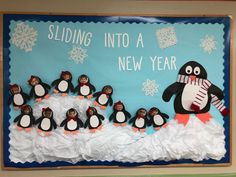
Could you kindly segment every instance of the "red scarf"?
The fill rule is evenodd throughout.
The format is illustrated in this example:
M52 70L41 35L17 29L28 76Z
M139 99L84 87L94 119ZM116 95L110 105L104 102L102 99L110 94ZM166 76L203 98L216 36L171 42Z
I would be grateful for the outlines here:
M72 116L74 117L70 116L67 116L68 121L72 120L76 121L77 117L78 116Z

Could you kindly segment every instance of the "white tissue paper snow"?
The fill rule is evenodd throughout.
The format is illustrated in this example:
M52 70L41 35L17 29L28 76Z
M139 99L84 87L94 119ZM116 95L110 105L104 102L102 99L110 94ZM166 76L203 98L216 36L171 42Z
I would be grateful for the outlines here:
M224 157L226 152L225 147L225 142L224 129L214 118L204 124L194 116L192 114L186 127L174 120L170 120L167 128L163 128L153 134L140 133L136 133L132 131L130 126L122 127L116 127L105 119L103 128L95 133L90 133L88 129L80 129L78 135L64 135L62 126L53 131L52 135L45 137L38 135L34 127L30 133L23 131L19 132L16 128L15 124L10 124L10 159L14 162L37 162L41 163L47 161L64 161L74 163L85 160L102 161L137 162L143 162L159 160L163 160L167 161L179 159L191 159L194 161L200 161L204 159L212 159L219 160ZM69 96L65 97L57 96L51 96L50 98L39 103L35 103L33 107L35 118L41 117L41 111L43 107L50 107L54 113L54 118L58 126L64 120L66 111L70 108L75 108L79 113L81 119L84 123L86 119L85 113L88 106L92 106L92 102L85 99L81 101L75 96ZM97 108L98 112L104 115L104 112Z

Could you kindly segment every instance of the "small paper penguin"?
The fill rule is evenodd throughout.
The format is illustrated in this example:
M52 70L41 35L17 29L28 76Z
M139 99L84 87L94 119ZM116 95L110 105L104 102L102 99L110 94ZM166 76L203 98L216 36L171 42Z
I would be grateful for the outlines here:
M86 123L85 121L85 126L83 127L87 128L88 127L91 133L95 133L97 129L98 130L101 130L102 126L102 120L104 120L104 117L102 115L98 114L96 108L92 107L89 107L86 112L87 118Z
M49 97L48 90L50 90L51 87L47 84L42 82L40 78L38 76L34 76L32 75L30 79L28 81L29 84L32 88L30 92L30 97L33 97L34 96L36 102L41 102L43 98L47 99Z
M30 105L23 105L21 108L21 114L17 116L14 120L15 123L17 123L17 129L20 131L25 130L26 132L30 132L31 130L31 128L34 124L35 123L35 119L33 115L32 109Z
M63 97L64 96L67 96L70 90L72 92L74 91L74 87L72 83L72 74L68 71L62 71L59 79L54 80L51 85L54 86L55 86L54 89L54 93L56 94L61 93Z
M78 112L73 108L69 109L66 113L66 119L64 119L60 125L60 127L64 127L64 133L67 134L76 134L80 131L78 131L80 127L83 127L83 122L79 119Z
M53 112L48 106L47 108L43 108L42 111L42 116L38 119L35 121L36 126L38 123L38 130L37 130L40 135L45 136L46 136L50 135L52 130L57 128L57 125L53 118Z
M148 114L150 118L150 125L154 125L153 126L155 130L159 130L162 126L163 127L165 128L167 125L167 119L170 117L166 114L159 111L161 110L157 109L159 108L153 107L149 110Z
M22 106L26 104L27 100L31 99L30 98L27 94L23 92L21 87L19 85L15 84L9 86L10 88L10 94L11 94L9 98L8 103L10 105L12 103L14 107L15 110L16 108L16 110L20 108Z
M149 121L147 117L147 110L143 108L141 108L137 110L135 117L134 117L128 121L130 122L128 123L132 123L132 128L135 132L139 131L143 133L144 131L145 133L146 128L149 124Z
M120 101L119 101L115 103L113 107L113 112L109 118L110 121L113 121L114 125L117 126L126 126L126 124L127 120L131 117L130 113L125 110L125 108L124 104Z
M113 92L113 88L109 85L107 85L103 87L102 91L94 93L94 95L92 96L96 97L95 102L94 100L94 105L96 106L100 106L101 109L105 110L108 104L111 106L112 106L113 102L112 97L111 97Z
M77 92L80 99L83 99L85 97L89 99L91 99L93 97L92 93L96 91L96 89L90 82L90 80L88 76L83 74L84 75L79 76L78 80L78 84L75 88L75 92Z

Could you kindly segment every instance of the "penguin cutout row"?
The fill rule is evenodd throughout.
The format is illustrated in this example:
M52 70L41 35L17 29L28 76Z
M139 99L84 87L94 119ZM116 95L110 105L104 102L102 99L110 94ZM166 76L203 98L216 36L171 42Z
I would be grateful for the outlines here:
M33 125L38 125L37 131L42 135L45 136L49 135L51 131L57 127L56 123L53 118L53 112L49 107L45 108L42 109L42 115L39 119L35 120L35 116L34 118L33 113L31 106L29 105L23 105L21 108L21 112L14 120L14 121L17 125L16 126L19 132L20 131L25 130L26 132L30 132Z
M170 117L166 114L161 112L160 111L158 108L154 107L152 107L149 111L148 113L147 110L143 108L138 109L135 116L129 120L129 124L130 122L132 124L132 128L134 132L136 132L138 131L142 133L145 132L147 127L152 125L155 130L160 130L161 127L166 128L167 126L167 119ZM150 117L150 119L147 118Z
M135 116L132 119L130 113L126 111L124 104L120 101L119 101L115 103L113 107L113 113L110 115L109 120L109 121L113 121L114 126L125 126L129 118L129 123L131 124L132 128L135 132L139 131L141 132L145 132L147 126L149 126L153 125L153 128L156 130L160 130L161 127L164 127L164 129L167 125L167 119L170 117L166 114L161 112L160 111L158 108L154 107L149 110L149 112L147 112L147 110L143 108L138 109ZM147 118L149 117L150 119Z
M223 91L219 88L210 82L207 78L207 73L204 67L200 64L195 61L189 61L180 68L178 78L176 82L167 87L163 93L162 97L165 102L168 102L174 94L176 94L174 102L174 107L176 114L175 119L180 123L186 125L189 119L190 114L194 114L204 123L210 120L211 116L209 112L211 104L212 104L221 112L222 116L226 116L229 114L229 110L224 105L221 101L224 97Z
M59 79L54 80L50 86L42 81L38 76L36 76L32 75L28 81L28 84L32 87L29 95L23 92L20 86L16 84L12 85L10 85L10 93L11 95L8 100L9 104L13 103L13 105L16 110L20 108L22 106L27 103L28 100L33 97L33 99L34 97L36 102L41 102L43 98L48 99L50 95L49 96L49 91L51 88L51 86L54 87L54 93L56 94L60 93L63 96L67 96L69 92L70 91L77 94L80 100L85 98L90 99L94 97L95 97L94 106L98 106L102 109L106 109L108 105L112 106L113 102L111 96L113 92L113 90L112 86L108 85L104 86L102 90L93 94L96 90L96 88L90 82L90 80L88 76L84 74L78 77L78 85L74 88L73 84L72 83L72 74L68 71L62 71Z
M53 112L49 107L45 108L42 109L42 116L36 120L35 119L31 106L27 105L25 105L21 107L21 114L17 116L14 120L14 121L17 125L16 126L19 132L20 131L25 130L26 132L30 132L33 125L38 125L37 127L37 131L40 135L45 136L46 136L50 135L52 130L57 128L57 124L53 118ZM86 112L87 118L87 119L84 125L83 124L83 123L79 118L78 112L74 108L70 108L66 113L66 119L65 119L61 122L60 127L64 127L64 134L76 134L79 132L79 128L87 128L87 126L91 133L94 133L102 128L102 122L104 118L100 113L99 115L95 107L89 107Z

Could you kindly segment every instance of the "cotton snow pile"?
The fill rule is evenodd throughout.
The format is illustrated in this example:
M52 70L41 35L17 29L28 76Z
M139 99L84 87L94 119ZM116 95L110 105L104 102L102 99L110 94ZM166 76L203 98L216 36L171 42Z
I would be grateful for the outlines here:
M40 136L34 127L30 133L23 131L19 132L16 128L15 124L10 124L10 159L14 162L31 162L35 161L40 163L48 161L65 161L73 163L84 160L105 161L134 162L143 162L159 160L163 160L167 161L179 159L191 159L195 161L200 161L204 159L212 159L219 160L224 157L226 152L225 147L225 142L224 129L214 118L204 124L192 114L186 127L174 120L170 120L167 128L163 128L153 134L140 133L136 133L132 131L130 126L122 127L116 127L106 119L103 123L103 128L95 133L90 133L88 129L81 129L77 135L65 135L63 127L58 127L50 136L46 137ZM85 114L88 106L92 106L92 102L85 99L81 101L77 97L73 96L62 97L60 96L51 96L50 98L39 103L35 103L33 107L35 118L41 117L41 111L43 107L50 107L54 113L54 118L58 126L64 120L66 111L71 108L75 108L79 113L81 121L85 122L86 118ZM104 115L104 112L97 108L98 112Z

